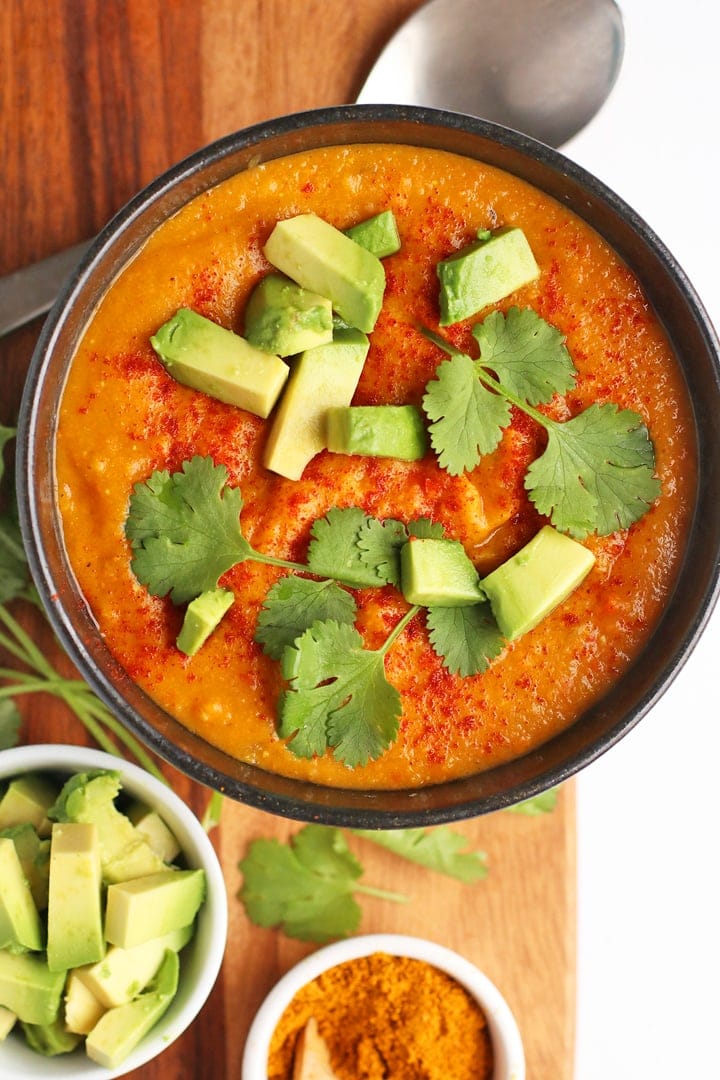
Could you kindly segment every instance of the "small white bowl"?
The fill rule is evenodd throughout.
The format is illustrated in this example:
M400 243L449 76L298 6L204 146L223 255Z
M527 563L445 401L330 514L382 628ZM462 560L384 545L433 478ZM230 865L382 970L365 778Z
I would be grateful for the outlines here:
M91 1061L80 1048L69 1054L45 1057L30 1049L21 1038L12 1033L0 1045L0 1076L5 1080L45 1080L65 1077L74 1080L106 1080L122 1076L154 1059L185 1031L203 1007L217 978L223 959L227 936L227 895L221 867L213 847L199 821L187 805L167 786L139 767L123 759L92 748L50 744L22 746L0 752L0 780L34 771L53 772L63 777L91 769L110 769L120 773L123 793L138 798L158 812L176 837L189 867L204 869L207 883L207 897L199 912L196 933L181 955L181 975L177 994L165 1015L118 1068L111 1071Z
M516 1021L507 1003L495 985L470 961L446 947L428 940L398 934L368 934L343 940L324 947L302 960L285 974L268 994L256 1015L247 1037L242 1064L242 1080L267 1080L267 1062L272 1035L283 1013L295 995L303 986L331 968L344 962L377 953L408 957L425 961L454 978L475 998L486 1016L494 1054L493 1080L525 1080L525 1061L522 1041Z

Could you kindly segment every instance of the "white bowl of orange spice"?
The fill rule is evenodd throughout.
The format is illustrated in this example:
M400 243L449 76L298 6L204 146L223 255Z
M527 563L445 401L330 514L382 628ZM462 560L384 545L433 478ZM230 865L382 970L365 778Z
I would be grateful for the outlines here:
M352 1080L389 1076L396 1080L407 1080L420 1074L431 1080L525 1080L525 1061L521 1037L512 1012L497 987L470 961L440 944L411 936L373 933L335 942L306 957L278 982L262 1004L250 1028L243 1057L242 1080Z

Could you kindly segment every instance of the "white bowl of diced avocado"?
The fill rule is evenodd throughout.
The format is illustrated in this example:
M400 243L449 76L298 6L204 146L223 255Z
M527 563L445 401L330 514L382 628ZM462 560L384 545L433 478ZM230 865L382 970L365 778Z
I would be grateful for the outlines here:
M0 752L0 1074L4 1079L41 1076L106 1078L124 1075L162 1053L190 1024L206 1002L220 970L227 936L227 898L221 867L207 835L192 811L170 788L140 768L101 751L82 747L37 744Z

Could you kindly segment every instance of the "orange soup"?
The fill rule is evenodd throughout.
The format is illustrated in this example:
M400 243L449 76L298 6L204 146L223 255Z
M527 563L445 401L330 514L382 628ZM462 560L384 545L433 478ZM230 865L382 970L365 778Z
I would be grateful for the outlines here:
M278 773L333 786L398 789L463 777L515 758L567 727L626 671L647 640L673 587L694 497L695 470L691 416L685 386L668 341L636 278L603 240L573 213L536 189L494 167L443 152L402 146L359 145L320 149L253 167L197 198L158 229L108 292L89 325L72 364L62 402L57 447L57 489L67 552L82 591L110 649L135 682L187 727L236 758ZM439 329L437 263L474 240L478 230L514 225L524 230L541 274L496 307L531 309L563 334L578 375L574 388L538 408L563 422L597 401L636 411L650 430L661 492L647 513L625 530L582 538L596 562L580 586L532 631L507 644L484 672L466 677L450 672L432 647L422 613L411 620L384 657L387 680L401 695L398 733L382 755L352 769L328 752L300 758L277 730L278 703L287 687L281 667L255 640L258 615L272 585L287 571L248 560L233 566L219 582L236 595L233 605L198 654L189 658L175 647L184 612L167 597L153 597L134 575L125 526L131 492L157 469L173 473L198 454L226 467L229 484L242 490L241 530L254 549L282 559L305 561L313 524L333 508L357 507L379 521L429 518L461 544L482 576L526 544L544 523L523 486L528 466L542 452L547 438L540 424L515 407L498 447L470 471L449 476L431 449L416 462L319 452L297 482L267 471L261 461L270 422L180 384L164 370L149 339L179 308L186 307L242 334L244 306L253 287L270 268L262 249L276 221L310 211L343 230L388 208L395 212L402 248L384 260L387 289L353 403L419 405L444 355L418 328ZM367 649L378 649L410 606L394 585L356 590L357 626ZM471 329L487 312L440 331L458 349L478 355Z

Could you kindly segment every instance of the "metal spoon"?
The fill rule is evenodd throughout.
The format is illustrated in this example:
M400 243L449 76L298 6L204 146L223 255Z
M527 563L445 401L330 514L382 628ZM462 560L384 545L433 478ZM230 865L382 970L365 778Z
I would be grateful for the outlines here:
M392 103L422 105L462 112L506 125L554 146L561 146L590 121L606 99L617 77L623 53L623 21L614 0L431 0L416 11L391 38L374 65L357 99L359 103ZM49 311L65 280L89 246L87 241L0 278L0 336Z

